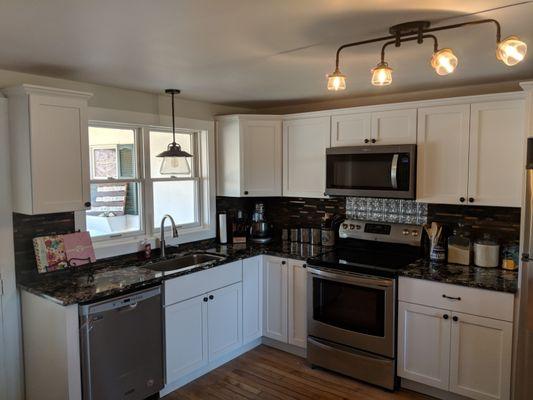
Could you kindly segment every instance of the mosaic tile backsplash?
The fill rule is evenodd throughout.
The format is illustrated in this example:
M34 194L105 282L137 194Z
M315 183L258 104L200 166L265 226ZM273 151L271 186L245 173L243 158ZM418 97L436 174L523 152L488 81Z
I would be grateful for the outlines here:
M407 224L420 225L426 224L428 219L428 204L424 203L418 203L412 200L389 199L379 198L346 197L346 215L348 218L372 221Z

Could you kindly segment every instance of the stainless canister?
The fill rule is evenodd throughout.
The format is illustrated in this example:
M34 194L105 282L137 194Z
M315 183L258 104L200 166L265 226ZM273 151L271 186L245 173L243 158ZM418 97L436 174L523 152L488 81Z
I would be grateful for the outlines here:
M320 245L321 241L321 230L318 228L311 228L310 231L311 231L310 238L310 243L314 245Z
M285 228L283 228L282 231L282 241L288 241L289 239L289 229Z
M297 228L291 228L290 231L290 241L293 242L298 242L299 234L299 229Z
M299 229L300 233L300 242L303 243L309 243L310 241L310 229L308 228L301 228Z

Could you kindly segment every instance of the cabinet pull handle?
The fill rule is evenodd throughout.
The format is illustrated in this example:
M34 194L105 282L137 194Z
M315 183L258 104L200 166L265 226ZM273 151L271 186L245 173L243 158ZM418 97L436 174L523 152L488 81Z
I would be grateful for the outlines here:
M209 300L213 300L214 299L214 295L209 295Z
M244 191L244 195L248 195L250 193L248 191Z
M370 142L369 139L365 139L364 142L365 143L369 143Z
M304 263L303 265L302 263L302 267L305 268L308 266Z
M460 319L456 316L453 316L452 318L454 322L456 322Z
M372 139L371 142L372 143L376 143L376 139Z
M448 314L444 314L443 317L446 321L449 317Z
M207 302L208 300L207 296L206 298L205 296L203 299L204 302Z
M462 203L464 203L466 199L464 197L460 197L459 201Z
M443 294L442 297L447 299L460 301L461 299L461 297L456 297L448 296L445 294Z
M471 197L467 200L471 203L472 203L476 200L472 197Z
M87 207L87 208L91 207L91 202L88 201L84 203L85 207Z
M286 264L286 261L282 261L281 264L284 265Z

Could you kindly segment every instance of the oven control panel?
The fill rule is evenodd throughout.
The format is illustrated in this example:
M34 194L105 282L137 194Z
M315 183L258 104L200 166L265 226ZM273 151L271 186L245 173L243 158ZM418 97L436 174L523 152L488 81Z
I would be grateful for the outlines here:
M379 241L383 242L407 244L417 246L421 246L422 227L417 225L399 224L347 219L340 224L339 231L339 238L351 238L355 239Z

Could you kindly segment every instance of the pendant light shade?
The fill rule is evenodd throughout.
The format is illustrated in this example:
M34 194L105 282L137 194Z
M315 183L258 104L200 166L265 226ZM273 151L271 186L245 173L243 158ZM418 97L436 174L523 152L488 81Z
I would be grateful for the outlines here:
M156 156L163 159L160 168L160 173L164 175L188 175L191 171L190 165L187 158L193 156L180 148L182 147L175 141L175 122L174 95L181 92L177 89L166 89L165 92L171 94L172 102L172 124L173 142L168 145L166 150Z
M497 59L501 61L508 66L513 66L519 63L524 59L527 52L527 47L526 43L522 41L516 36L510 36L505 39L499 42L497 46L496 55Z
M336 91L345 90L346 88L346 76L340 72L340 71L337 67L333 73L328 75L327 88L330 91Z
M386 86L392 84L392 68L389 67L387 63L383 61L379 63L376 67L371 70L372 74L372 78L371 83L375 86Z
M454 72L458 64L458 59L450 48L446 48L438 51L433 54L431 61L431 65L435 70L437 74L442 76L447 75Z

